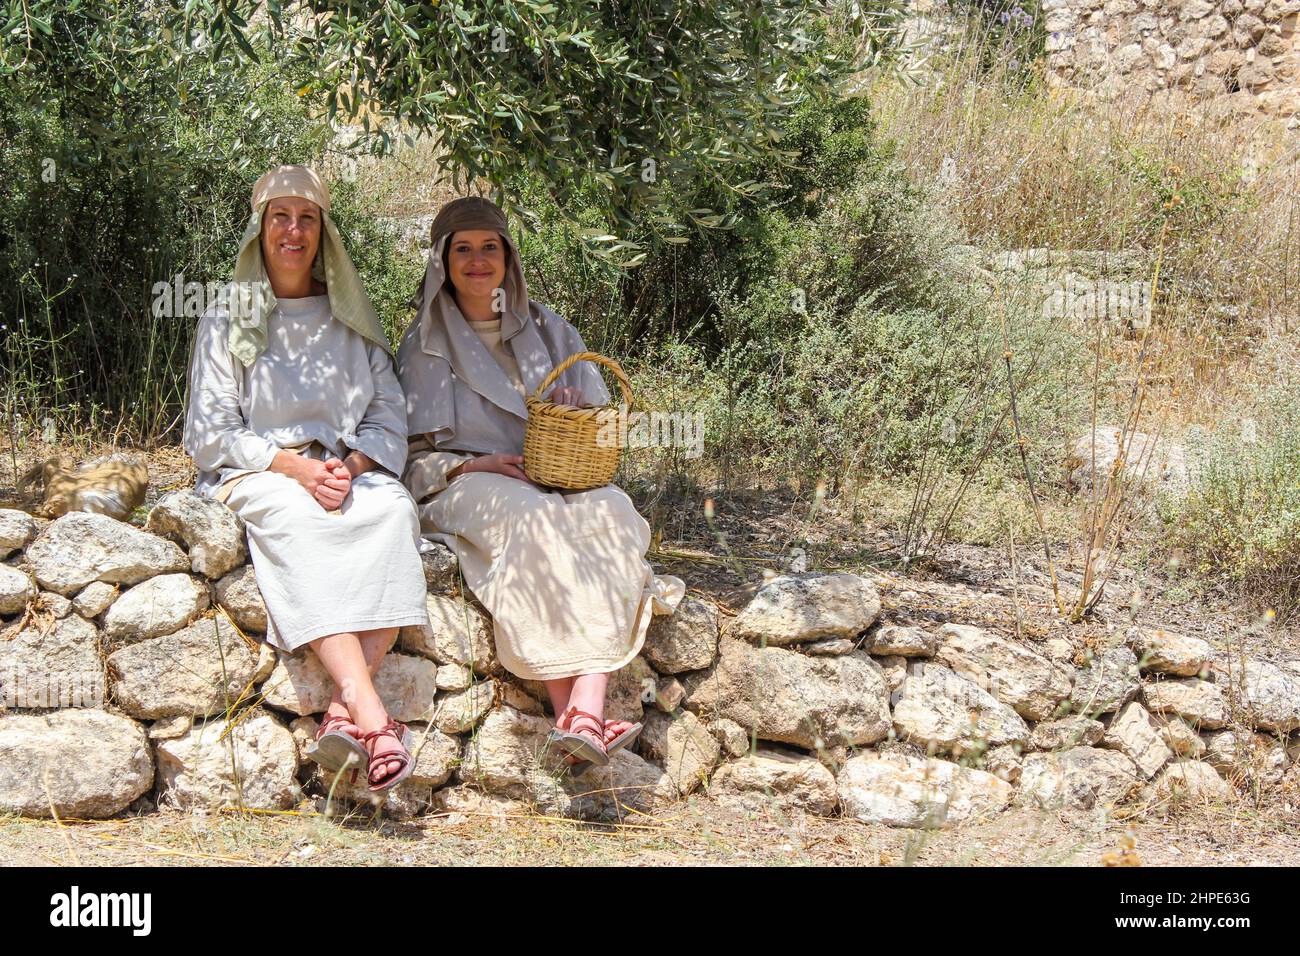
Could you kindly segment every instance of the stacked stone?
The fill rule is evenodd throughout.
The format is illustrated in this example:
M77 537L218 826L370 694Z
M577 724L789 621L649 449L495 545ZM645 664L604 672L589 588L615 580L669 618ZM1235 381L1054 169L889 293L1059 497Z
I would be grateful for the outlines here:
M458 588L455 558L442 547L424 555L430 628L405 628L375 679L391 715L412 726L418 765L410 780L380 800L389 815L486 809L608 818L665 807L699 790L737 807L833 814L904 827L944 826L1011 806L1093 808L1140 795L1160 805L1172 799L1230 799L1234 786L1300 785L1300 664L1221 660L1204 641L1158 630L1136 630L1084 660L1063 639L1036 646L970 626L883 616L877 581L845 573L782 576L765 583L724 630L714 603L687 596L673 615L654 618L643 653L611 680L606 715L646 724L637 745L575 779L546 753L545 690L507 675L494 654L490 619ZM73 513L47 524L17 511L0 511L0 674L6 710L0 713L0 809L35 816L100 817L153 807L287 809L308 798L324 809L368 804L363 775L325 774L303 756L333 689L313 654L277 654L259 640L267 621L237 518L221 504L178 491L159 501L143 530L103 516Z
M1257 112L1280 118L1300 117L1300 0L1044 0L1048 77L1056 85L1093 89L1110 94L1136 90L1175 102L1208 101L1234 111Z

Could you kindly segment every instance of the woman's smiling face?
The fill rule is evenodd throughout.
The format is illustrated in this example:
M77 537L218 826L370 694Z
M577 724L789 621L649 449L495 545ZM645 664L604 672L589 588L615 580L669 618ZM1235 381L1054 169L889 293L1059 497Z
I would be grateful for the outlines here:
M270 200L264 212L262 235L262 250L264 263L270 276L298 277L309 274L320 244L322 218L319 206L312 201L298 197L283 197Z
M479 300L492 296L494 291L504 284L506 272L506 244L497 232L490 230L464 230L453 233L449 240L447 263L449 276L458 294L469 299Z

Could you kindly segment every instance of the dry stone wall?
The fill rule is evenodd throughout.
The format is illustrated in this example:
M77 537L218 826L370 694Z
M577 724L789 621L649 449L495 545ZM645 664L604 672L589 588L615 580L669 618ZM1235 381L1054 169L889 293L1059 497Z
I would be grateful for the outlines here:
M1300 0L1044 0L1048 79L1053 85L1094 90L1103 94L1140 94L1178 106L1196 103L1234 114L1262 114L1300 125Z
M662 809L697 791L747 810L836 814L898 827L945 826L1012 806L1094 808L1134 799L1232 801L1237 791L1300 787L1300 661L1232 660L1202 640L1158 629L1137 629L1083 657L1067 641L1025 642L973 626L883 610L878 580L847 573L784 576L767 581L729 621L712 602L688 596L672 615L655 617L643 653L611 680L606 714L646 725L633 749L574 779L548 756L544 688L507 675L495 657L490 619L457 588L455 558L440 546L424 556L430 627L404 629L375 681L392 715L412 726L418 763L409 781L381 799L384 813L401 817L437 811L539 811L591 819ZM143 529L100 515L71 513L49 523L15 510L0 515L0 812L84 819L157 810L369 806L364 784L322 773L303 755L333 690L328 675L312 653L277 654L261 640L267 620L238 519L221 504L178 491L158 502Z

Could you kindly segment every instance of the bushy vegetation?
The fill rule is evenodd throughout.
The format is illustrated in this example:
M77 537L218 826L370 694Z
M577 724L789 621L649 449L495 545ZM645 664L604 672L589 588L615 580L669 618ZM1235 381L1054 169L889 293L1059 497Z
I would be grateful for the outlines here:
M1263 396L1251 416L1225 422L1222 427L1190 448L1188 494L1163 500L1161 512L1166 524L1170 553L1180 558L1184 570L1201 582L1225 582L1257 604L1285 619L1300 611L1300 465L1300 379L1293 370Z
M17 70L0 84L0 162L7 174L0 186L0 374L4 381L3 403L11 441L30 428L62 440L81 434L141 443L174 434L180 417L195 316L158 316L152 310L155 283L228 280L254 179L275 162L320 162L329 143L329 129L290 88L291 79L257 67L212 74L204 65L174 66L167 48L152 46L146 3L106 18L74 9L60 23L60 31L43 49L47 70ZM393 241L374 219L358 191L342 183L334 213L390 326L415 281L397 267ZM152 94L139 78L162 80L168 81ZM180 101L166 93L177 86L194 92Z

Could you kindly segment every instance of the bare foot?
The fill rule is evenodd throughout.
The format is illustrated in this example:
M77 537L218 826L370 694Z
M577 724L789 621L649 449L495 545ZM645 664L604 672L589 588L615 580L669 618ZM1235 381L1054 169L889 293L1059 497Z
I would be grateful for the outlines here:
M390 732L375 737L365 743L373 761L375 754L396 750L404 750L405 746L400 737ZM402 770L404 763L397 759L373 763L367 776L369 783L376 784ZM378 731L383 725L373 728Z
M336 690L325 713L324 717L335 716L343 719L331 725L331 730L339 730L359 739L362 732L360 728L352 719L349 711Z
M623 720L606 720L604 723L604 738L607 745L623 733L632 728L635 725L631 722Z

